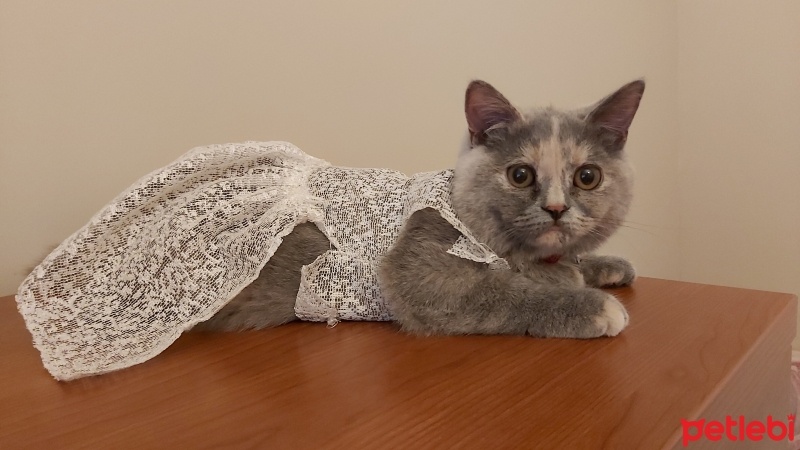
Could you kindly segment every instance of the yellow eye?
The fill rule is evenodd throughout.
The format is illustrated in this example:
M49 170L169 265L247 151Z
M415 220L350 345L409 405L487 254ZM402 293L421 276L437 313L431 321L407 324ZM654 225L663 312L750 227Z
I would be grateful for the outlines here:
M535 170L531 167L527 165L516 165L508 168L507 173L508 180L512 186L519 188L525 188L531 186L535 180Z
M574 178L574 185L579 188L585 190L592 190L599 186L603 178L602 171L597 165L588 164L580 167L575 171Z

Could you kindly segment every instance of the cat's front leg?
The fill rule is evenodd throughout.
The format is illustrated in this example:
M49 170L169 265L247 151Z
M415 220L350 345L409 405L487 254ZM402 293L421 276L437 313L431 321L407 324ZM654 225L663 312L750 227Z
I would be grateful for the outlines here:
M536 282L552 286L572 287L575 288L586 286L580 266L577 263L564 261L553 263L544 263L540 262L524 265L513 265L517 270Z
M467 260L446 252L459 235L436 211L427 209L413 214L393 247L382 260L379 270L381 290L396 320L404 330L417 334L526 334L539 337L585 338L617 335L628 323L628 316L624 307L614 296L597 289L581 287L552 285L536 281L514 270L494 270L483 264Z
M636 273L634 268L630 262L620 257L612 256L606 256L588 255L580 258L580 269L587 286L596 287L616 287L627 286L633 283L636 277Z

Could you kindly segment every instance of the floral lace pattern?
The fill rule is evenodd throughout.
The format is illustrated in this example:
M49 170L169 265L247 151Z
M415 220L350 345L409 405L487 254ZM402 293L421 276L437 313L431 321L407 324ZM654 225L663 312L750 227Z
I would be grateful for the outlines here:
M109 203L84 226L55 249L23 282L17 294L18 307L49 372L60 381L113 371L146 361L161 352L186 330L212 316L256 278L288 233L300 222L314 221L331 241L332 249L304 268L295 310L301 319L334 322L341 320L388 320L392 319L380 294L376 272L381 257L393 245L406 218L416 211L431 206L463 234L450 253L494 265L504 262L471 236L452 210L448 197L452 171L423 173L409 177L391 170L339 168L307 155L288 142L249 142L196 148L169 165L147 175Z
M462 234L449 253L464 258L489 264L492 268L501 267L505 262L484 245L479 243L457 218L450 203L450 183L453 175L452 171L418 173L412 177L387 169L358 169L335 167L321 167L312 172L308 182L311 195L323 201L323 221L318 224L336 248L322 255L313 263L303 268L295 310L298 317L304 320L323 321L333 324L340 320L391 320L392 316L381 294L377 276L380 259L396 241L407 218L416 211L426 208L434 208Z

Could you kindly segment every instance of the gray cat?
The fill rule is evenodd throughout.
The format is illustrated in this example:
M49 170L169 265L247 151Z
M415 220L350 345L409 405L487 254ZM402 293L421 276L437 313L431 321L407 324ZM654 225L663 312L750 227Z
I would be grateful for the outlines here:
M621 225L631 202L632 176L623 151L629 129L646 85L637 79L591 107L574 112L545 108L522 114L490 84L474 80L467 89L465 110L471 145L459 155L450 191L453 209L472 234L510 264L511 270L494 270L486 264L470 261L446 252L460 235L436 210L426 209L414 213L404 226L397 241L380 262L379 287L397 323L408 332L419 334L525 334L540 337L586 338L617 335L628 323L628 315L621 303L598 287L627 286L636 278L632 264L618 257L589 255ZM311 222L298 225L285 239L255 281L211 318L196 328L224 330L255 329L279 325L296 319L294 307L300 281L300 269L331 248L329 240Z

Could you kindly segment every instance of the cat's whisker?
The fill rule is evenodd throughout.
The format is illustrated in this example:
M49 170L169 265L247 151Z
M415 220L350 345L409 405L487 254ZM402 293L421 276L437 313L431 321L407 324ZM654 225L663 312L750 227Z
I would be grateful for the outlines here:
M616 220L610 219L596 218L595 221L600 222L613 224L621 226L636 226L643 227L660 229L665 230L675 230L675 227L667 227L656 225L643 223L627 220Z
M652 231L643 228L644 225L633 223L635 224L629 224L624 221L615 221L599 219L595 219L595 222L603 224L606 224L628 229L639 231L646 233L652 236L656 236L659 234ZM668 228L658 227L653 227L663 230L668 230Z
M642 228L628 225L617 225L618 227L637 231L645 233L652 236L656 236L659 234Z

